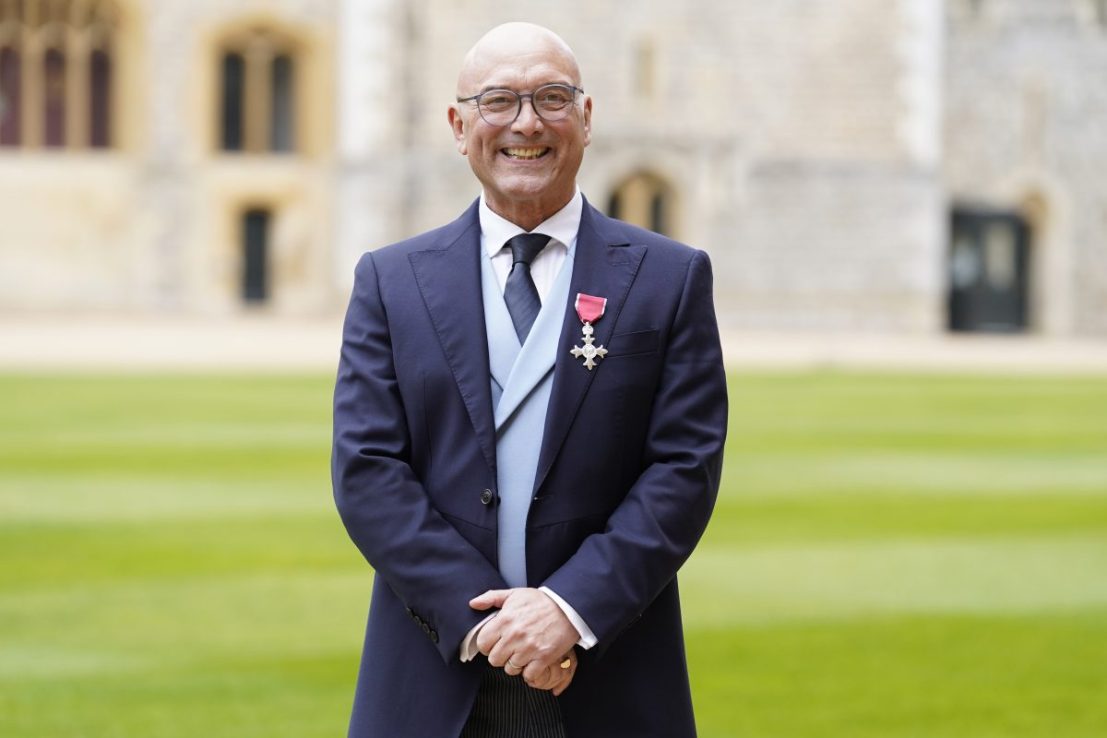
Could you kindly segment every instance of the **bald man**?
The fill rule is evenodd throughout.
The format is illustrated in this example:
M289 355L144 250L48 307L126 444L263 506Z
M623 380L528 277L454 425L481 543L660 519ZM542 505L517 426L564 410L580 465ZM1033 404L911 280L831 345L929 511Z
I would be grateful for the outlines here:
M362 256L346 318L334 403L333 483L337 506L348 533L376 572L350 730L350 736L597 738L695 735L675 575L703 533L717 494L727 415L725 379L711 294L711 268L705 253L602 215L583 198L575 179L591 135L592 105L570 46L547 28L514 22L492 29L465 55L448 118L455 141L481 186L481 195L454 223Z

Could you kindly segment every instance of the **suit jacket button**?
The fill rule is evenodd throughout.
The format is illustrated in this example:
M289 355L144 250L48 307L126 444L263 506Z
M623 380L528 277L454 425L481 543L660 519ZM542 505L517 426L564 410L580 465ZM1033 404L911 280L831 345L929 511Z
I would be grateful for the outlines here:
M490 489L484 489L480 494L480 500L482 504L486 506L491 504L494 499L494 495Z
M431 639L433 643L437 644L439 641L439 637L437 631L432 629L429 634Z
M421 621L421 625L423 632L429 634L430 632L430 628L428 624L424 621Z

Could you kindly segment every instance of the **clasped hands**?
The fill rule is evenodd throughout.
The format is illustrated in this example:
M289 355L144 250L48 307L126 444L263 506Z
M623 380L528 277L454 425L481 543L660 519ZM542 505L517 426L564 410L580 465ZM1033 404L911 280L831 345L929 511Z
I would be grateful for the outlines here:
M477 649L487 657L490 664L512 676L521 674L531 688L551 691L557 697L571 684L578 662L573 647L580 637L576 629L553 600L536 588L516 588L503 590L489 590L468 602L473 609L483 611L499 607L499 612L480 629L476 641ZM569 661L568 669L560 667L567 657Z

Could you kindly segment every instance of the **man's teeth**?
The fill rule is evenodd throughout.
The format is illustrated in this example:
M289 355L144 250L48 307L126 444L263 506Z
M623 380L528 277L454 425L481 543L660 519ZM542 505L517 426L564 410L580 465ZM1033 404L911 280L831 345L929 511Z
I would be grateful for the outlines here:
M514 158L529 159L534 159L540 157L549 150L544 148L507 148L503 150L507 155Z

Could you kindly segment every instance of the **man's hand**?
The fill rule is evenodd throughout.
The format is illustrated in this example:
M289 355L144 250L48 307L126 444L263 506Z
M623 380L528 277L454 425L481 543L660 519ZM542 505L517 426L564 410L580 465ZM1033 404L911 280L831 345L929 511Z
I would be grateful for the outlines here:
M510 675L522 674L527 683L534 688L552 690L556 696L561 694L571 681L577 666L576 656L572 650L580 635L556 603L541 591L530 588L517 588L508 590L491 590L469 601L472 608L482 611L500 607L500 612L482 628L477 637L477 648L486 655L491 666L502 668ZM562 669L560 665L568 657L571 662L568 669Z
M555 697L560 696L573 680L578 666L578 660L575 650L571 650L560 662L536 672L538 676L532 680L527 675L533 667L533 662L524 670L523 675L526 682L532 688L551 691ZM562 668L561 664L567 659L570 665L566 668Z

